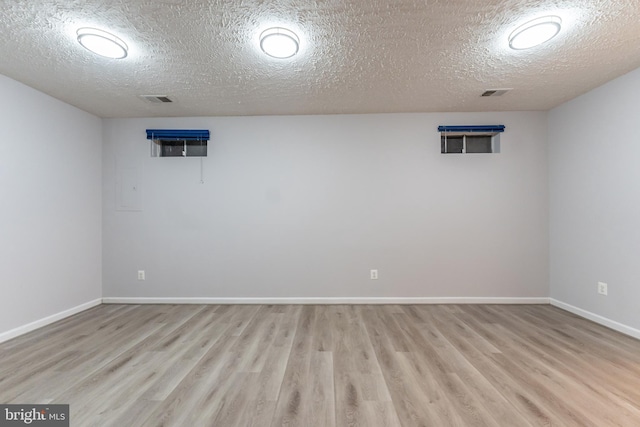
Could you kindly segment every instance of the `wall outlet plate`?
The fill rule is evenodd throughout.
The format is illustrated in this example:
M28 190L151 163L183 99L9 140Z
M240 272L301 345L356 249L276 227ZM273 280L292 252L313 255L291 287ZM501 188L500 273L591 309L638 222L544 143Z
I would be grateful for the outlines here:
M608 295L608 284L604 282L598 282L597 284L597 288L598 294L603 295Z
M139 270L138 273L138 280L144 281L145 279L146 281L145 275L145 271L143 270Z
M378 270L373 269L371 270L370 271L370 279L375 280L379 279L378 278Z

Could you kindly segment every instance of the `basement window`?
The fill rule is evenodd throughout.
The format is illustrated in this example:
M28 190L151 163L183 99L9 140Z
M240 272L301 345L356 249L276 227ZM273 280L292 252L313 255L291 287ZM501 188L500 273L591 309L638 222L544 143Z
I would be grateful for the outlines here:
M209 130L181 130L159 129L147 129L147 137L151 142L151 157L206 157L209 137Z
M504 131L504 125L491 125L489 126L441 126L437 129L441 132L441 153L446 154L487 153L500 153L500 133Z
M207 145L208 141L175 140L156 140L151 141L151 157L207 157Z

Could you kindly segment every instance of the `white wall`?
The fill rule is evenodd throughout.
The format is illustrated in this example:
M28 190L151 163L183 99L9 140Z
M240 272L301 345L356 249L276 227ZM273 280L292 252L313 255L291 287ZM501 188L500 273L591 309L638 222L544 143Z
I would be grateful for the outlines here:
M101 297L101 119L52 98L4 76L0 76L0 120L2 131L0 161L0 287L2 294L0 301L0 335L14 329Z
M637 129L640 122L640 69L619 78L552 110L549 114L550 219L550 278L552 298L634 328L640 329L640 226L640 134ZM597 294L597 281L608 282L608 296L604 297Z
M546 112L514 112L510 113L413 114L138 119L110 119L104 121L103 230L103 296L109 297L548 297L548 209ZM505 124L508 130L502 137L502 153L494 155L440 155L438 124ZM200 184L200 158L151 158L146 128L204 128L212 130L209 156L203 160L205 183ZM140 211L116 211L116 184L122 181L141 195ZM379 269L380 280L369 280L369 269ZM146 269L147 281L137 281L138 269Z

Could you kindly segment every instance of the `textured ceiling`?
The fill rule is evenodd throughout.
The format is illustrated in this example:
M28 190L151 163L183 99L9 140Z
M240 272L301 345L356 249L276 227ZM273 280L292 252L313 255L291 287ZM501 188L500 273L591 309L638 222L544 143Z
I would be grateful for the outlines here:
M0 73L102 117L246 115L515 110L546 110L640 66L640 0L275 0L271 1L249 0L63 0L0 0ZM547 14L559 14L564 21L562 32L547 45L525 51L509 50L506 36L524 21ZM75 30L83 25L111 31L129 44L129 56L123 60L112 60L93 55L76 43ZM286 26L301 37L300 53L288 61L270 58L257 49L259 32L271 26ZM162 94L176 99L174 104L152 104L137 97L143 94ZM494 88L514 88L502 97L479 97L484 90Z

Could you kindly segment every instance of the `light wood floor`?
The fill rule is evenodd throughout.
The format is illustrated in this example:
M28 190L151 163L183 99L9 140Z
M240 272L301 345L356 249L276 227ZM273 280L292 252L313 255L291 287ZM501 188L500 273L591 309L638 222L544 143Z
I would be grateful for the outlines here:
M0 345L0 403L70 403L72 426L173 426L188 427L211 426L511 426L640 426L640 342L550 306L433 305L421 306L293 306L103 305Z

